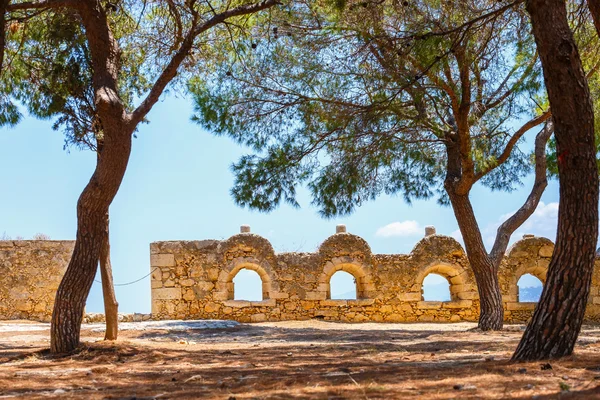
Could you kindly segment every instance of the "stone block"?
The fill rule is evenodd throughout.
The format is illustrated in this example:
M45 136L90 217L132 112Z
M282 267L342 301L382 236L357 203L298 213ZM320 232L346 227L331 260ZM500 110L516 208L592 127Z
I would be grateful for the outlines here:
M457 297L462 300L470 300L477 299L478 297L478 293L475 291L470 291L466 292L461 292L457 294Z
M422 300L422 296L421 293L399 293L398 295L398 299L402 301L420 301Z
M511 302L517 302L518 300L518 296L516 295L512 295L512 294L510 295L504 295L502 296L502 300L504 303Z
M227 282L229 278L229 274L227 271L223 270L221 270L218 275L218 281L223 282Z
M471 290L470 285L458 284L454 285L451 285L450 288L450 293L454 294L457 293Z
M181 299L182 295L181 288L158 288L151 291L153 299L160 300L170 300Z
M339 314L337 310L316 310L315 312L315 316L333 317L337 317Z
M179 281L179 284L184 287L190 287L194 285L195 285L196 282L192 279L184 279Z
M335 307L347 306L348 305L348 301L344 300L340 300L330 299L328 300L324 300L320 302L320 305L324 306Z
M460 274L450 278L450 282L452 285L457 284L461 284L465 282L467 280L468 276L466 272L464 272Z
M543 246L540 248L538 253L540 257L551 257L553 253L553 249L554 247L550 245L545 245L547 246Z
M394 310L393 309L391 305L384 305L380 307L379 311L382 313L390 313Z
M307 292L306 295L305 299L308 300L326 300L327 295L326 292Z
M446 302L442 303L442 308L449 309L458 309L471 308L473 304L472 300L458 300L456 301Z
M252 306L250 301L240 300L227 300L223 302L224 306L235 308L243 308Z
M151 287L152 289L161 288L163 287L163 285L162 281L154 280L152 280L151 283Z
M438 309L442 308L442 302L438 301L419 301L417 304L417 308L420 309Z
M266 300L258 301L253 301L251 302L251 306L256 307L274 307L277 305L275 299L264 299Z
M255 314L251 315L251 322L264 322L268 319L267 318L266 314L262 313L258 313L260 314Z
M197 299L195 294L194 291L195 290L187 289L189 290L185 290L185 292L183 295L183 299L187 301L193 301Z
M284 292L272 291L269 295L270 298L275 299L287 299L289 298L289 294Z
M322 292L328 292L330 288L330 285L328 284L319 284L317 287L317 291Z
M174 266L176 265L175 258L173 254L151 254L151 256L150 263L152 267L165 267Z
M217 303L213 302L209 302L205 304L204 309L205 312L210 313L218 312L221 307L221 305Z
M215 300L224 301L229 299L229 293L226 291L214 291L216 292L212 292L212 296L213 300Z
M348 304L350 305L367 306L372 305L375 303L375 299L367 298L366 299L362 299L348 300Z

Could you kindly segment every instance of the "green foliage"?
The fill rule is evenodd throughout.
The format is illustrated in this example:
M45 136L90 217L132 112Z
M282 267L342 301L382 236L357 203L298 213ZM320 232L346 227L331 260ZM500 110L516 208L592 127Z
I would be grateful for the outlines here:
M516 121L535 113L536 105L531 99L540 91L541 83L534 46L522 9L515 8L464 29L462 24L495 8L496 2L459 2L415 1L407 6L393 1L378 2L317 0L312 2L293 3L273 13L267 21L257 20L250 37L239 36L212 51L230 55L211 64L211 70L199 72L190 85L196 107L194 120L216 134L229 136L254 150L254 155L244 157L232 167L236 177L232 194L238 204L269 212L283 201L296 205L296 187L306 185L312 193L313 202L326 217L352 212L355 207L382 194L401 194L406 201L437 196L440 202L447 203L443 184L446 174L447 142L456 128L457 105L448 93L452 91L461 98L460 65L467 65L472 90L469 118L469 155L477 171L488 171L480 182L495 190L511 190L530 169L527 154L516 150L506 163L497 166L497 160L512 135Z

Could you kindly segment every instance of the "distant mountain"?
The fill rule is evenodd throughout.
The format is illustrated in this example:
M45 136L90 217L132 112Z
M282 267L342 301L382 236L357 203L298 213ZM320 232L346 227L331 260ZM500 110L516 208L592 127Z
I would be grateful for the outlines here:
M331 299L337 300L335 299L344 300L351 300L356 299L356 293L353 289L353 291L350 291L338 294L333 294L331 295Z
M519 287L519 301L522 302L538 302L541 295L542 290L542 286L538 286L534 287Z

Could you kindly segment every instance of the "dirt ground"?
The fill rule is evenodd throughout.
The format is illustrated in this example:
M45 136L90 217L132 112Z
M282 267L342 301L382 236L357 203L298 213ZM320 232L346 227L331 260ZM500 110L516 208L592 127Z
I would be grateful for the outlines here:
M600 399L600 326L586 326L580 336L574 356L560 361L513 364L509 359L522 333L523 326L509 326L503 332L485 333L474 331L474 324L344 324L313 321L249 324L234 324L224 328L212 327L178 329L149 327L122 331L117 343L102 342L103 333L99 329L84 325L82 332L84 347L73 355L56 358L48 354L49 325L22 322L0 322L0 399L72 398L83 399L302 399L452 399L508 398L525 399Z

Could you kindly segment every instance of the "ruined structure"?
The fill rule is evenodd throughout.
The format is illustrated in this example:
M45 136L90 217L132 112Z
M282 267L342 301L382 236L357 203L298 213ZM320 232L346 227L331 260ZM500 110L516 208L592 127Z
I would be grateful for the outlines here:
M426 227L426 237L419 241L409 254L372 254L370 247L362 238L346 232L344 225L336 227L338 232L325 240L315 253L275 253L268 240L250 232L250 227L242 225L241 233L224 240L155 242L150 245L152 319L231 319L243 322L273 321L318 318L335 321L361 322L365 321L390 322L434 321L438 322L477 321L479 302L475 281L463 249L454 238L435 234L434 227ZM74 241L0 241L0 319L50 320L55 294L73 250ZM519 301L517 282L523 274L531 274L544 282L553 247L551 240L527 235L509 249L500 267L499 278L504 301L506 322L526 322L531 315L536 303ZM262 280L262 301L234 300L234 278L241 269L256 271ZM331 278L338 270L350 273L355 279L357 300L331 300ZM450 301L425 301L423 297L423 281L432 272L449 280ZM600 258L594 272L586 316L588 322L600 322ZM122 321L149 319L148 314L122 315ZM94 314L86 317L86 321L100 321L104 315Z
M323 242L316 253L275 253L270 243L260 236L250 233L249 226L242 226L241 233L224 240L156 242L150 245L151 255L152 314L154 319L232 319L243 322L294 320L319 317L327 320L358 322L368 321L387 322L434 321L438 322L477 321L479 302L476 285L464 251L460 244L453 238L435 234L433 227L427 227L427 236L418 242L410 254L381 255L372 253L368 244L360 237L347 233L344 226L338 226L336 233ZM507 322L525 322L531 315L536 303L519 302L517 283L522 274L531 274L544 282L553 247L551 240L527 235L509 249L500 268L500 281ZM261 276L263 301L234 300L234 277L243 268L255 271ZM357 300L331 300L330 279L336 271L345 271L355 276ZM432 273L443 275L450 284L451 301L424 301L422 288L425 277ZM600 268L596 268L587 311L588 322L600 320Z
M0 241L0 320L17 319L24 319L40 321L50 321L56 292L71 257L75 241L24 240L6 241Z

